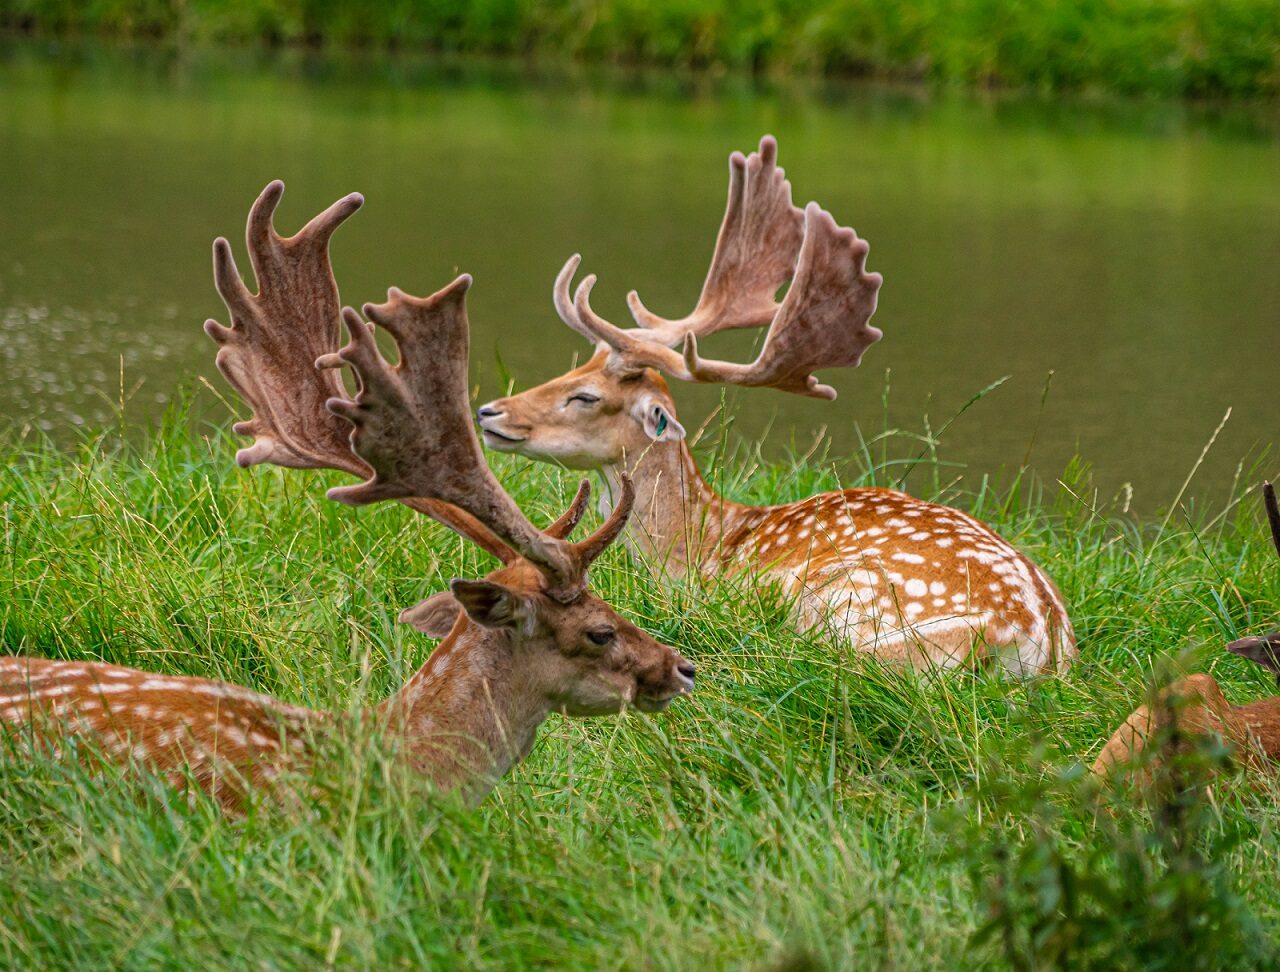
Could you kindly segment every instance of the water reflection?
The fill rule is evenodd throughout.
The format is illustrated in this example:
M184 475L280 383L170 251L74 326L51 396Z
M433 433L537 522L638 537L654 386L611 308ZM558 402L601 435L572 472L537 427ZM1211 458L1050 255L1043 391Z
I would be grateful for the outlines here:
M289 184L278 218L286 231L341 194L359 188L369 203L335 238L334 263L347 301L378 299L389 283L426 293L464 269L472 272L473 374L483 398L502 392L499 359L520 386L552 377L585 348L552 314L549 286L564 257L578 251L601 280L592 303L604 314L625 321L624 293L635 286L657 313L681 314L695 302L723 202L726 152L775 131L799 201L816 198L873 243L870 266L886 276L877 323L887 334L856 373L823 375L842 392L834 405L757 391L729 393L735 436L756 437L772 425L771 448L805 444L825 426L838 456L885 424L937 428L976 391L1004 374L1011 379L948 429L942 455L967 466L969 478L1019 466L1034 436L1033 466L1052 478L1078 449L1108 493L1131 481L1143 508L1169 501L1229 405L1233 414L1197 483L1220 496L1241 458L1276 441L1276 331L1280 313L1280 141L1267 110L936 96L914 89L752 84L742 80L569 71L381 58L8 46L0 48L0 363L0 413L67 438L74 424L110 422L123 385L130 421L151 422L184 379L212 373L212 347L198 329L203 318L223 314L209 279L209 240L220 232L238 242L249 202L271 177ZM696 428L721 400L717 389L677 388L685 425ZM751 335L728 335L708 348L714 354L750 354ZM1039 400L1048 371L1057 373L1043 414ZM893 375L886 418L881 405L887 368Z

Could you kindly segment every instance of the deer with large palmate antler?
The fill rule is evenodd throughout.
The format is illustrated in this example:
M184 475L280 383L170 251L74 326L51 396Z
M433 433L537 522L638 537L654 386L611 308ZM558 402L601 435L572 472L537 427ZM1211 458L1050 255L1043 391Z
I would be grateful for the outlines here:
M569 511L544 531L534 527L490 473L471 426L467 389L468 327L464 298L472 280L464 275L422 300L392 289L386 303L364 305L364 315L388 333L400 351L399 364L391 366L376 347L371 325L349 307L341 312L328 254L329 238L363 202L357 194L341 199L288 240L275 233L272 217L284 187L276 181L263 191L250 213L246 237L260 292L251 295L237 271L225 238L214 243L215 280L233 326L208 321L205 329L220 346L217 365L253 410L253 418L235 427L255 440L236 456L239 463L339 469L366 481L330 490L329 497L355 506L395 498L445 524L497 557L503 565L482 580L460 580L403 613L400 620L443 640L407 685L375 710L410 765L442 789L464 784L476 796L531 748L537 728L553 710L578 717L617 712L625 705L656 712L693 688L694 667L672 648L658 643L587 590L587 569L620 533L633 507L633 490L625 480L616 506L598 531L578 543L566 539L587 507L590 486L584 481ZM284 769L307 765L318 739L334 732L338 720L234 685L195 678L163 676L111 665L26 658L0 658L0 725L18 737L62 748L72 735L88 742L96 757L150 765L181 785L192 780L226 806L239 806L252 789L268 786ZM334 368L350 366L359 390L349 397ZM345 322L350 341L338 350L341 323Z
M997 657L1015 672L1030 673L1064 667L1076 656L1073 632L1059 592L1041 569L982 523L965 513L886 489L847 489L781 505L755 508L715 495L697 470L664 375L683 381L766 387L829 400L837 393L812 375L818 368L853 367L882 333L870 325L882 279L865 269L869 245L813 202L802 210L792 204L790 184L777 164L777 143L767 135L751 156L731 155L728 204L701 296L692 314L676 321L657 317L632 293L627 297L637 327L620 329L595 313L589 304L593 275L569 293L580 259L572 256L554 283L554 302L562 321L596 346L591 360L557 379L480 407L477 417L487 447L576 468L601 470L615 493L626 475L635 480L638 499L627 541L669 574L747 572L780 584L795 600L798 620L805 628L829 624L841 639L886 658L913 664L955 665ZM758 358L746 365L702 358L698 341L721 330L768 326ZM780 303L775 294L790 283Z
M1213 676L1197 673L1182 678L1159 692L1151 704L1141 705L1121 724L1103 746L1091 770L1100 777L1143 763L1143 775L1149 775L1166 751L1146 753L1144 760L1138 757L1153 746L1153 740L1165 742L1165 749L1179 750L1197 737L1219 735L1249 767L1258 768L1280 760L1280 695L1240 705L1230 704ZM1230 642L1226 650L1253 661L1276 674L1280 685L1280 631ZM1273 485L1265 481L1261 489L1274 547L1280 556L1280 508Z

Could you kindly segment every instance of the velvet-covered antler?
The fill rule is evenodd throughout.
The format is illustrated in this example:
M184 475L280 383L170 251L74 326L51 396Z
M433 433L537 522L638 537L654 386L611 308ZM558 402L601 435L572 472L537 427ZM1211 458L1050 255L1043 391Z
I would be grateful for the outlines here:
M768 325L778 311L776 292L792 278L804 231L804 214L792 203L791 186L777 162L777 141L768 134L761 139L758 150L745 157L738 151L731 153L728 200L711 262L697 305L691 314L679 320L666 320L648 310L633 289L626 298L636 323L651 330L651 339L667 347L681 346L687 333L703 336L725 329Z
M729 200L710 269L695 312L680 320L661 319L646 309L634 291L627 297L638 328L621 329L593 312L589 299L596 278L589 274L570 297L570 285L581 259L573 255L556 278L553 294L558 315L576 332L611 351L608 366L618 372L653 367L681 380L772 388L831 400L837 393L812 375L817 368L857 366L865 350L883 335L868 323L875 310L882 277L864 269L869 246L850 229L842 227L814 202L801 211L792 204L790 184L777 164L777 142L770 136L763 137L758 151L745 158L738 152L731 155ZM744 364L704 359L698 355L697 339L724 329L770 326L762 349L755 362ZM774 301L777 290L790 280L791 285L782 303Z
M464 274L430 297L417 298L392 287L384 304L364 304L364 315L390 334L399 352L399 362L392 366L379 351L371 327L350 307L342 313L351 340L340 351L317 362L324 367L347 363L355 373L360 387L353 399L342 395L330 398L325 407L351 424L351 448L373 471L365 483L331 489L329 497L354 506L409 496L434 498L464 509L547 576L552 596L570 600L584 588L586 569L619 534L629 515L634 495L629 479L624 479L621 499L599 531L577 544L536 529L491 474L472 426L467 394L468 324L464 299L472 278Z
M880 330L868 324L875 311L882 277L864 269L869 247L852 229L838 226L831 215L812 202L804 210L804 235L792 284L772 318L762 350L756 360L748 365L700 358L694 329L684 332L682 353L653 340L656 330L618 328L594 312L588 300L596 278L589 274L580 284L571 303L571 313L566 313L568 284L580 260L575 254L557 277L555 303L562 317L574 330L611 349L610 367L626 371L652 366L680 380L766 387L813 397L835 399L836 389L819 382L812 372L819 368L856 366L867 348L882 337Z
M227 239L218 237L213 246L214 282L229 312L231 327L209 319L203 327L219 346L216 365L253 411L252 419L235 424L236 433L253 436L254 444L236 453L241 466L269 463L294 468L332 468L366 479L373 470L351 450L349 425L323 407L328 399L345 394L338 373L314 365L338 349L341 331L339 294L330 263L328 244L336 229L363 205L363 197L356 192L337 201L289 239L280 237L272 220L285 188L277 179L264 189L248 213L246 240L259 291L251 294L238 271ZM441 522L507 564L518 555L467 512L432 498L403 497L404 504ZM555 538L567 535L585 508L585 485L570 511L546 532Z

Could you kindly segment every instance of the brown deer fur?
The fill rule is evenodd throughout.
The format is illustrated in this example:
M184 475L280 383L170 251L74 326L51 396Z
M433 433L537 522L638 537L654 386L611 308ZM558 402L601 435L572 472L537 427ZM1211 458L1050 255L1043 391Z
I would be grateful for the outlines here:
M442 790L465 784L476 798L530 750L538 727L553 711L580 717L615 713L628 704L644 711L659 711L692 688L692 666L674 650L659 643L590 594L567 606L546 595L546 579L528 564L519 563L494 572L483 582L454 581L453 596L466 609L417 673L395 695L365 715L400 738L396 750L414 770ZM248 792L270 787L283 770L307 770L319 737L346 725L332 714L299 707L237 685L204 679L154 674L113 665L11 657L0 659L0 726L19 740L28 731L60 747L69 733L89 739L109 759L149 766L182 787L189 778L229 809L241 806ZM603 646L591 640L590 634L607 638Z

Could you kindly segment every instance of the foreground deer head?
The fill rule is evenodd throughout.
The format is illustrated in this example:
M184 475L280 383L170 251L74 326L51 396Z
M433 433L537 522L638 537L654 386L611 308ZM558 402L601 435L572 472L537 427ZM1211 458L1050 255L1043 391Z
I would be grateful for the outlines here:
M364 315L388 332L400 353L395 366L380 354L371 325L349 307L341 312L328 257L330 235L363 203L357 194L341 199L290 239L278 236L271 218L284 186L276 181L263 191L250 214L246 236L260 290L255 296L244 286L224 238L214 242L214 279L231 315L231 328L209 320L204 328L220 346L217 365L255 411L235 429L256 439L236 456L242 466L265 462L294 467L339 469L362 476L364 483L330 489L330 498L356 506L394 498L438 520L497 557L504 565L482 580L461 580L402 614L402 620L444 641L402 691L378 709L404 737L406 758L440 787L494 778L527 752L538 726L552 710L581 717L616 712L626 705L657 712L693 687L694 667L673 649L658 643L587 590L587 570L624 527L634 500L629 481L603 527L579 543L567 539L585 510L590 490L585 481L569 511L544 532L532 525L487 469L470 423L466 386L468 341L465 295L471 281L465 274L431 297L415 298L393 288L384 304L365 304ZM253 784L271 779L284 763L306 760L309 734L325 717L231 685L196 679L161 677L114 666L0 658L0 720L54 741L69 732L99 741L107 755L150 763L178 778L186 771L224 803L236 804ZM359 390L349 397L334 368L350 366ZM350 341L338 350L339 320L344 320Z
M1166 747L1175 751L1194 738L1214 734L1228 742L1248 767L1259 768L1280 759L1280 696L1236 706L1228 702L1216 681L1209 675L1193 673L1161 691L1152 705L1144 705L1135 710L1105 743L1091 770L1098 775L1107 775L1134 762L1157 739L1166 742ZM1249 659L1274 672L1280 671L1280 631L1243 639L1227 644L1228 651ZM1271 482L1263 482L1262 495L1274 545L1280 556L1280 506ZM1146 755L1147 773L1167 754L1163 753Z
M833 625L838 635L889 660L954 665L999 656L1014 670L1025 673L1060 667L1074 657L1074 638L1059 593L1040 569L983 524L962 513L885 490L844 490L774 507L747 507L719 497L701 480L666 380L769 388L827 400L837 393L814 376L815 369L853 367L882 333L871 325L882 277L865 269L869 245L812 202L803 210L792 204L790 184L777 164L777 144L767 135L751 156L731 155L728 201L709 270L696 309L682 319L660 319L633 292L627 297L636 326L623 330L596 314L589 302L595 278L589 275L571 292L580 257L572 256L554 282L554 304L564 323L594 345L594 354L586 364L544 384L482 406L476 415L487 447L573 468L601 470L616 492L624 475L636 478L638 501L628 540L667 574L748 570L778 582L795 600L801 626ZM701 340L724 330L767 327L758 357L748 365L708 359L699 352Z

